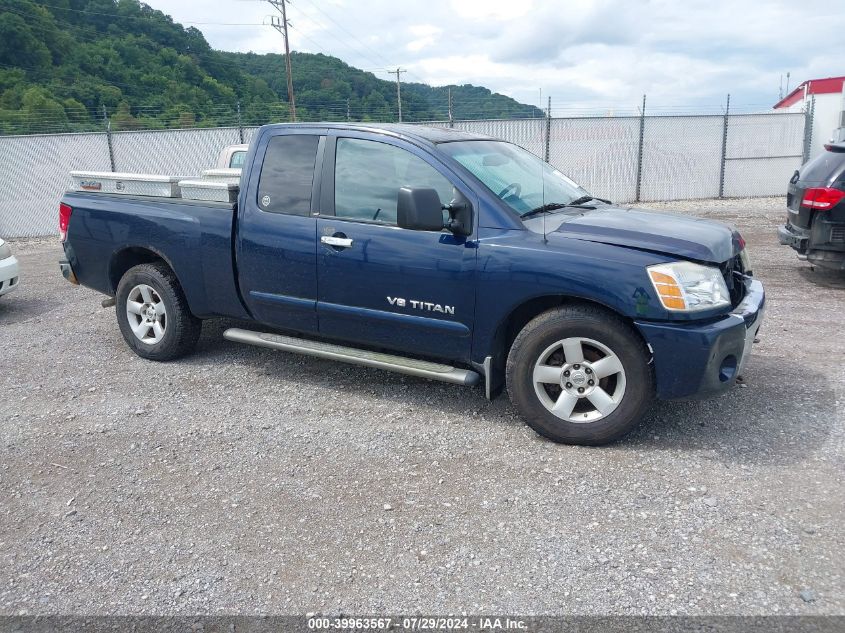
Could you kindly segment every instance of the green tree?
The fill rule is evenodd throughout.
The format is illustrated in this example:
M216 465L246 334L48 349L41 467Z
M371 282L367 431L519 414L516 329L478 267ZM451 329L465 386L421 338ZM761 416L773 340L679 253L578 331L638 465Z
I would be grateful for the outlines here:
M99 129L104 106L118 129L235 125L237 101L241 103L243 124L255 125L290 119L284 56L275 54L230 53L213 50L198 29L177 24L169 16L136 0L0 0L0 134ZM345 64L342 60L325 54L290 53L297 100L297 115L300 120L346 119L347 103L352 119L390 121L397 117L395 83ZM468 85L451 87L456 118L542 115L541 111L480 87ZM446 118L447 89L416 83L403 84L403 118L408 121Z

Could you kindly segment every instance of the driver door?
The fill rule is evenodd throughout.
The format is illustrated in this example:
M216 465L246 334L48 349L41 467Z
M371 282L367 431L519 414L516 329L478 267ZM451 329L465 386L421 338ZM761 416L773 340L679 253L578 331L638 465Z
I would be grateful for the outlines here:
M397 193L402 186L436 188L443 204L451 200L456 185L472 201L475 197L453 175L419 148L398 139L363 132L339 131L330 133L326 146L320 216L317 221L318 322L321 335L420 355L467 361L470 357L471 337L475 304L476 244L472 237L455 236L449 231L413 231L396 226Z

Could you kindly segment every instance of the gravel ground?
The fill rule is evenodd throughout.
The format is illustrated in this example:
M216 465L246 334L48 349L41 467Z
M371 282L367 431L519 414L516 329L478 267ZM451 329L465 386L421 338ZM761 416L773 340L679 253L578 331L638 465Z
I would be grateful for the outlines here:
M845 614L845 539L843 501L843 402L845 375L845 277L812 271L776 240L775 228L782 218L782 199L675 202L650 206L731 221L741 228L769 297L767 320L746 373L747 385L713 401L656 404L639 430L622 443L599 449L554 445L524 426L505 397L488 404L483 392L229 343L221 338L224 322L207 322L197 354L169 365L148 363L132 354L121 339L112 310L100 308L100 295L64 282L56 264L60 250L55 240L21 240L11 243L22 263L22 288L0 300L0 613L127 614L506 612L532 614Z

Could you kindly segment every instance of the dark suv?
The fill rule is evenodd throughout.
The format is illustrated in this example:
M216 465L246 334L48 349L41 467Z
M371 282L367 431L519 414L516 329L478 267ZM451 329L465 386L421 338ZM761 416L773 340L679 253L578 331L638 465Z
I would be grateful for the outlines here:
M798 170L789 181L787 199L787 223L778 229L778 236L781 244L789 245L799 253L799 257L808 260L812 265L838 270L845 270L845 142L825 144L826 151L809 161Z

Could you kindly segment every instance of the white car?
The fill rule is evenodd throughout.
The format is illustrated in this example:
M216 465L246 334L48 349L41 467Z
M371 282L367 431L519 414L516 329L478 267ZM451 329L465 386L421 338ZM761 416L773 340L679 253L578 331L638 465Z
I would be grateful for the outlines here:
M20 280L19 273L19 267L17 259L12 255L10 246L0 238L0 296L1 296L17 288Z
M241 144L237 145L231 145L224 148L218 156L216 167L218 169L242 169L243 165L249 146L248 144Z

